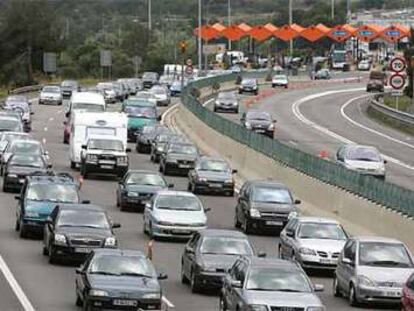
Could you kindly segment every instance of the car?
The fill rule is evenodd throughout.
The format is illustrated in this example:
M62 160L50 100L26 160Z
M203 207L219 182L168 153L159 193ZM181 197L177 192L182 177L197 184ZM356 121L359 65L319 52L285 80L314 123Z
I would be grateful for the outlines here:
M335 270L340 253L342 250L348 237L348 235L339 222L335 220L327 218L309 217L296 217L291 219L282 231L280 235L280 240L278 250L279 258L296 260L304 269L318 269Z
M83 178L87 178L93 174L110 174L122 178L128 170L129 164L129 160L127 154L131 150L125 146L121 139L110 135L94 135L89 137L85 145L82 145L81 158L81 168L80 168Z
M49 263L55 263L65 261L74 261L81 262L85 259L92 249L99 248L117 248L118 243L113 231L114 228L119 228L121 224L112 222L106 211L101 207L96 205L86 204L64 204L57 205L46 220L46 225L44 226L43 243L43 254L49 257Z
M143 100L147 102L149 102L155 105L157 104L157 98L154 93L153 93L150 91L139 91L141 92L137 92L136 95L131 98L131 99L136 100Z
M288 88L289 82L288 77L285 75L274 75L272 79L272 87L274 88L278 86L283 87L286 89Z
M367 92L379 92L383 93L384 91L384 83L382 80L376 79L370 79L367 84L366 89Z
M239 102L237 96L233 93L235 92L220 92L218 93L217 98L214 103L214 112L223 111L231 111L235 113L239 113Z
M117 205L122 212L127 209L132 210L137 210L141 212L144 210L145 206L156 192L160 190L166 190L173 187L175 185L168 183L160 173L147 170L129 170L125 175L123 179L119 182L116 194L117 198Z
M320 69L315 73L314 78L316 80L322 80L320 79L326 80L331 79L331 74L329 70L330 69Z
M294 200L289 188L279 182L270 180L254 180L245 182L240 190L235 210L235 228L241 227L246 234L261 230L270 230L272 233L281 231L292 217L297 216L298 212L296 205L300 204L301 200Z
M62 105L63 101L61 87L56 85L46 85L41 89L39 97L39 105L47 104Z
M239 91L238 89L239 94L242 94L246 92L249 93L253 93L254 95L258 95L259 89L258 85L258 81L257 79L247 78L243 78L239 87Z
M402 303L402 311L414 311L414 272L408 279L405 283L402 294L401 305Z
M122 84L118 82L111 82L116 95L116 100L122 102L127 98L127 95L125 90Z
M197 159L194 169L190 171L188 175L189 179L188 186L188 190L193 192L194 194L203 193L218 193L233 196L234 194L235 183L233 178L233 174L237 173L237 170L233 170L228 163L223 158L203 156Z
M62 98L69 98L71 97L73 93L78 92L80 91L80 87L77 81L75 80L64 80L63 82L62 80L61 86Z
M80 268L76 269L76 279L75 283L76 295L76 306L83 306L83 310L92 310L96 308L103 309L130 310L162 310L162 301L163 295L159 280L164 280L169 277L165 274L157 274L151 261L141 251L122 249L94 249Z
M170 92L171 96L175 97L180 95L182 90L182 81L180 80L174 80L171 85L170 88Z
M184 191L160 190L154 195L145 206L143 217L143 232L151 237L155 239L160 238L175 238L188 239L196 232L207 228L207 221L206 212L210 210L204 207L202 203L194 194Z
M22 114L19 112L11 109L7 109L5 110L1 110L0 113L0 117L2 117L11 118L15 120L23 122L22 121ZM5 132L8 129L4 129Z
M220 295L219 310L237 311L242 310L256 310L260 311L275 310L290 310L325 311L326 309L319 298L315 293L324 290L323 285L312 283L306 274L298 264L294 262L280 259L260 258L249 256L241 256L234 264L224 278L223 285Z
M128 92L128 96L136 93L135 86L128 80L130 79L124 78L120 78L122 79L118 79L117 82L121 83L127 91Z
M35 172L41 172L45 173L49 167L51 167L50 163L49 165L45 162L44 158L38 155L22 154L12 154L5 165L3 177L3 191L6 192L12 191L19 192L21 189L26 177L30 175Z
M26 140L31 140L33 139L30 134L22 132L1 132L0 135L0 157L4 152L6 148L12 141L17 140L23 140L28 139Z
M348 169L359 172L360 174L369 175L382 179L386 179L386 170L385 166L386 162L383 158L379 151L375 147L369 146L360 145L352 144L348 144L340 147L336 154L336 163Z
M357 306L363 303L380 303L385 304L389 303L397 305L401 304L401 297L404 284L414 271L413 258L408 248L400 241L390 238L370 236L356 236L348 239L339 257L333 280L333 294L338 297L343 296L348 297L348 301L351 306Z
M357 68L359 69L357 70L364 71L369 71L371 68L371 64L369 60L361 60L358 64Z
M161 75L159 79L159 84L168 88L168 90L171 86L174 80L174 76L172 75Z
M155 72L144 72L142 78L142 80L144 88L150 88L154 85L158 84L159 75Z
M190 170L194 168L195 162L199 155L199 152L197 148L193 143L189 142L178 142L174 141L167 144L165 153L162 154L160 158L159 171L165 175L169 175L173 173L187 175Z
M169 128L163 125L156 124L154 125L150 125L141 127L136 134L136 151L140 153L150 153L151 149L151 146L156 136L163 133L170 133L171 131Z
M17 103L19 104L22 103L27 103L28 105L32 105L31 104L27 96L25 95L18 94L16 95L9 95L4 102L3 107L4 109L8 109L12 107Z
M253 110L254 109L246 111L242 115L240 121L242 126L249 130L256 132L254 133L262 134L270 138L274 138L275 126L276 121L272 118L271 114L265 111Z
M108 103L115 104L117 101L117 95L113 84L109 82L101 82L96 85L96 88L104 97L105 102Z
M26 177L20 195L14 196L18 202L16 210L16 217L15 230L19 232L21 238L25 238L32 234L38 234L43 233L43 228L46 220L57 204L62 203L80 203L79 189L79 185L72 177L60 175L41 174Z
M150 92L153 93L156 99L156 102L157 106L167 106L171 103L171 99L169 91L165 86L159 85L155 85L151 87Z
M265 253L256 253L247 236L240 232L234 230L212 229L206 229L195 233L188 242L183 251L181 259L181 282L184 284L190 284L192 292L199 292L206 289L220 289L223 284L223 279L226 273L240 256L265 256Z
M123 111L127 114L128 118L128 130L127 128L128 141L135 142L137 141L137 132L144 126L155 125L162 118L158 113L156 106L151 103L146 103L135 104L129 105L130 104L125 105Z
M38 155L43 157L46 163L50 162L48 151L45 150L43 144L36 140L22 139L24 140L13 140L5 149L1 158L1 164L0 172L2 176L4 172L5 165L12 154L23 154Z
M31 120L31 115L35 114L31 112L30 105L26 102L14 102L14 104L13 105L9 105L6 109L10 112L9 116L10 116L14 113L18 114L19 118L23 124L23 128L24 132L30 132L31 130L31 125L32 121Z
M0 117L0 132L23 132L24 128L23 123L20 116L18 118L11 116L9 112L6 113L8 114L1 114Z
M150 156L151 161L155 163L159 163L160 159L163 154L165 154L168 143L173 142L183 142L188 140L183 136L178 134L172 133L161 133L156 136L154 140L151 144L151 149L150 153L151 157Z

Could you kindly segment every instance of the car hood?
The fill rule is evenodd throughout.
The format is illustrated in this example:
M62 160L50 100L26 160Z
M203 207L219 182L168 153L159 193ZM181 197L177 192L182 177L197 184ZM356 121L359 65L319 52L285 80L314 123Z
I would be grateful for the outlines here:
M117 296L120 298L141 298L143 294L160 292L160 286L157 280L149 278L136 277L130 276L115 276L97 275L89 274L88 278L92 288L108 291L112 295Z
M261 212L275 212L288 213L292 211L296 210L296 206L293 204L284 204L268 203L256 202L252 202L252 207L260 211Z
M198 260L199 258L200 264L204 267L212 268L225 270L221 272L226 272L231 268L234 263L240 256L238 255L234 255L214 254L200 254Z
M231 99L217 99L217 101L215 102L222 104L237 104L238 102L237 100Z
M273 123L272 122L268 120L260 120L252 119L248 119L247 122L248 122L253 126L263 126L263 125L268 127L269 126Z
M247 290L243 290L243 295L248 303L249 304L264 304L270 306L295 307L300 307L305 308L309 306L322 306L320 299L313 293L288 292L268 291Z
M25 176L30 174L34 172L46 172L46 169L42 168L28 167L23 167L11 166L13 167L8 167L7 171L9 175L10 174L23 175Z
M165 94L154 94L155 98L158 100L163 100L167 99L168 96Z
M154 217L159 221L168 222L178 224L187 224L202 223L206 223L207 219L203 211L186 211L168 210L156 209Z
M60 98L61 96L61 94L57 93L45 92L41 92L40 95L40 97L56 98Z
M362 275L367 277L371 280L375 282L393 282L398 283L399 287L403 287L403 285L414 271L414 268L386 268L382 267L362 266L358 266L357 271L357 275Z
M188 154L168 153L170 154L167 154L167 159L170 160L180 160L195 161L197 157L196 155Z
M210 181L223 181L230 180L232 179L232 175L228 172L223 172L205 171L199 171L201 170L197 171L197 175L200 177L205 178Z
M311 249L319 251L323 251L329 253L337 253L341 252L343 248L346 241L344 240L338 240L318 239L299 239L299 243L300 247L310 248Z
M79 238L102 239L113 236L112 232L108 229L97 228L79 227L61 227L57 228L56 233L62 234L70 238Z
M287 83L289 82L285 79L279 79L275 78L271 81L273 82L282 83Z
M139 117L128 117L128 128L133 128L142 127L146 125L151 125L156 123L156 119L141 118Z
M107 155L122 156L127 156L125 152L121 151L105 150L92 149L88 149L87 154L101 155L103 154Z
M156 186L142 185L136 184L126 185L126 189L128 192L147 193L155 193L160 190L165 189L166 189L166 187Z
M26 211L31 211L36 212L41 214L45 214L49 215L56 206L56 205L60 203L56 202L40 201L39 201L26 200Z
M375 169L375 170L379 169L384 168L384 163L382 162L377 162L363 161L349 160L345 160L345 164L346 164L353 168L360 169Z

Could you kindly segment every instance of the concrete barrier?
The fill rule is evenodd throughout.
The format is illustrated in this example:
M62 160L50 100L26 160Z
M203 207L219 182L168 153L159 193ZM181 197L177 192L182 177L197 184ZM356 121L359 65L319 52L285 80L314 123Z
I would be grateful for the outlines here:
M414 251L414 221L390 210L338 188L322 182L283 165L243 145L236 142L207 126L183 106L179 105L176 109L171 112L166 122L176 126L200 147L205 154L219 154L228 160L234 168L238 169L239 173L238 178L242 181L250 179L262 179L271 178L279 181L289 186L297 197L301 199L303 203L300 207L301 211L305 214L337 218L352 235L378 235L392 237L402 240Z

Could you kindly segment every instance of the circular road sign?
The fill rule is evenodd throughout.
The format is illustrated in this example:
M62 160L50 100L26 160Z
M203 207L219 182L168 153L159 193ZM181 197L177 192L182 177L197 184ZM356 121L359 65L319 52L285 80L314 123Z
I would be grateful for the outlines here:
M403 75L399 74L393 74L390 78L390 84L393 89L398 90L402 89L404 87L405 83L405 78Z
M390 63L390 67L391 71L398 73L404 71L406 67L406 63L404 59L399 57L395 57L397 58L392 59Z

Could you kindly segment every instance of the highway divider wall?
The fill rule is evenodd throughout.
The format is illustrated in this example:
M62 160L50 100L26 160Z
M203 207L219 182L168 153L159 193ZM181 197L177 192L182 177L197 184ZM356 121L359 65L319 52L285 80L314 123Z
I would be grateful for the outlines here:
M207 109L200 104L199 100L193 97L191 88L205 88L217 83L223 83L235 80L235 75L231 74L199 80L191 83L184 89L181 97L183 105L199 119L211 128L234 141L246 146L263 155L272 159L279 164L293 168L302 173L331 185L338 187L402 214L410 217L414 217L414 191L409 190L389 182L349 170L333 162L328 161L286 145L275 139L271 139L262 135L257 134L233 122L222 117Z

